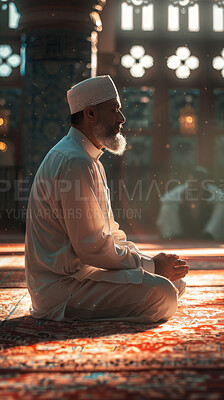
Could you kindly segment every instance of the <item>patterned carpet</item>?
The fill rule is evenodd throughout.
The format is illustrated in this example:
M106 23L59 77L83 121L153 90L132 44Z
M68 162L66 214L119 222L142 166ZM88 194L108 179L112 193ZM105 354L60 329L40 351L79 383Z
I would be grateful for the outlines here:
M205 270L191 270L187 278L187 291L179 303L178 311L168 322L158 325L100 322L83 323L85 322L59 323L41 320L38 321L29 316L30 299L24 283L24 271L22 267L0 268L0 302L1 306L0 339L0 399L37 399L114 400L178 399L203 400L224 400L224 270L218 269L213 261L213 269Z
M224 396L224 390L223 383L224 375L222 370L197 370L192 368L190 369L183 369L169 370L153 369L149 371L131 372L120 372L116 373L112 372L72 373L61 373L57 372L45 373L27 373L21 374L17 372L11 373L1 374L0 379L0 398L6 400L12 400L19 399L28 400L32 399L39 400L44 400L48 399L59 400L63 399L68 400L159 400L223 400Z

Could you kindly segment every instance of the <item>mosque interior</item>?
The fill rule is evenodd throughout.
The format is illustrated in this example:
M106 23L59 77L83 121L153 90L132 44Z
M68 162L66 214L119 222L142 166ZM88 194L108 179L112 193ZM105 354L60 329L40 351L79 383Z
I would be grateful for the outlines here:
M0 386L4 399L52 399L109 399L130 400L157 399L222 400L224 395L223 372L224 359L223 355L224 227L224 202L224 0L56 0L0 0L0 287L1 309L0 336ZM116 83L126 121L122 130L127 139L127 149L121 158L105 151L101 158L106 171L114 216L131 240L135 241L143 251L153 255L160 251L175 252L187 260L191 268L187 283L189 287L177 313L166 325L140 328L118 323L60 325L33 321L29 314L29 303L24 270L24 241L28 195L37 169L47 152L69 131L70 119L66 91L76 83L90 77L109 74ZM206 182L214 187L219 198L212 236L196 236L197 223L193 224L187 237L161 233L157 224L164 195L185 183L197 165L206 170ZM187 202L192 209L198 209L200 201L196 198Z

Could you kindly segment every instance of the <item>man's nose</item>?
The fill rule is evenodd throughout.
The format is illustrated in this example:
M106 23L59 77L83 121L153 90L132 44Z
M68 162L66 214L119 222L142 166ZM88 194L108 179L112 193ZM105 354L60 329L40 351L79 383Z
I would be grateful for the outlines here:
M119 120L122 124L125 123L126 119L124 115L121 111L120 109L119 111Z

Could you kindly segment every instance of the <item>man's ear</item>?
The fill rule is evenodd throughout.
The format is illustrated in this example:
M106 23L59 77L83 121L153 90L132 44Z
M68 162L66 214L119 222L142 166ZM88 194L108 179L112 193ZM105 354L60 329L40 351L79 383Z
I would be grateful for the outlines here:
M96 110L93 110L95 109L91 106L89 106L85 108L84 111L84 115L88 120L90 122L94 122L96 118Z

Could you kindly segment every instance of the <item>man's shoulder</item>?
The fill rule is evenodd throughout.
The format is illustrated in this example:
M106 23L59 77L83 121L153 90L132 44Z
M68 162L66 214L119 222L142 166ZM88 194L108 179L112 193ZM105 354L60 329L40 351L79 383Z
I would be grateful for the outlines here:
M70 136L66 135L49 151L48 155L49 157L54 154L54 155L57 154L59 158L61 158L67 160L78 159L82 159L86 160L90 158L88 155L80 142L74 138Z
M72 167L73 170L81 167L83 170L83 166L90 167L92 163L91 158L85 151L81 144L78 141L76 142L70 137L68 135L63 138L47 153L38 170L37 175L45 176L51 176L52 178L57 175L65 168Z

